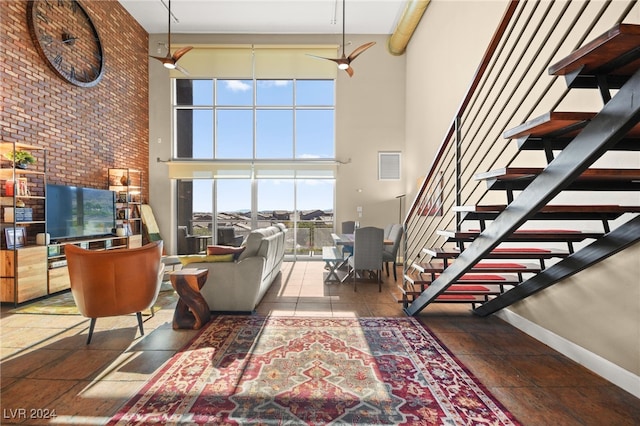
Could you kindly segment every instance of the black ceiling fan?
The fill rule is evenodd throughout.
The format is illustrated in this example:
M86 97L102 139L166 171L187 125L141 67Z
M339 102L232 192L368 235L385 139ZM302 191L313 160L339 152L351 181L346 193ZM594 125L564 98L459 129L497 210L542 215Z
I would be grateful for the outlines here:
M354 73L353 69L351 66L351 62L353 62L359 55L372 46L376 44L375 42L369 42L362 45L357 48L348 56L346 56L345 51L345 1L347 0L343 0L343 13L342 22L343 26L342 31L342 54L340 58L332 58L322 57L314 55L308 55L318 58L332 61L336 63L339 69L345 70L350 77L352 77Z
M188 72L177 64L178 60L194 47L190 46L186 46L177 50L172 56L171 51L171 0L168 0L168 37L167 54L165 57L149 56L158 60L162 63L165 68L172 69L176 69L181 72L188 75Z

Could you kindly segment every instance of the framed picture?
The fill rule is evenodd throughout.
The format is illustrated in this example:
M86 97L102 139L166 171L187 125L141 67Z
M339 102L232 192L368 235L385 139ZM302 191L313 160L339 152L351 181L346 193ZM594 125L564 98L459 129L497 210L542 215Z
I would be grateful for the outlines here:
M23 227L9 227L5 229L6 245L8 249L12 249L25 246L26 240L26 229Z
M118 195L117 202L120 203L127 203L127 192L119 192Z

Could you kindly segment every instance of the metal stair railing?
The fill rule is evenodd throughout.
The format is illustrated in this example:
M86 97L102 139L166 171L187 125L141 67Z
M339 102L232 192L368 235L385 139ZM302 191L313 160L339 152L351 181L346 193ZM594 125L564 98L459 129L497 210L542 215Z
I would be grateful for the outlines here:
M512 141L506 141L502 136L505 130L514 127L543 112L555 110L570 92L563 78L548 75L547 70L550 64L581 46L585 40L595 37L605 29L625 19L635 5L636 1L603 2L578 2L566 1L544 2L511 1L508 6L466 94L408 211L404 221L404 268L405 276L410 272L413 264L424 260L422 249L426 247L443 247L447 239L437 234L437 229L460 228L459 216L451 210L455 206L478 203L486 198L488 191L472 176L496 167L511 164L518 154L517 145ZM410 283L404 278L403 289L409 291ZM409 306L410 300L405 296L404 303L405 309ZM407 312L416 313L418 309L411 309Z
M463 275L492 250L560 192L598 159L610 147L614 145L626 135L640 120L640 71L638 71L604 107L584 129L510 205L481 233L467 249L463 251L454 263L444 270L442 274L405 310L410 316L420 311L447 288L451 284Z

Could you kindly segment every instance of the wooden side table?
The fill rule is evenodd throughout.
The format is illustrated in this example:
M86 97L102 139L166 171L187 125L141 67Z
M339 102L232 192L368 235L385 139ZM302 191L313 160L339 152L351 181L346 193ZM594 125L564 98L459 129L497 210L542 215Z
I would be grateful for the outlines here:
M199 329L210 320L211 316L208 304L200 292L207 279L208 273L208 269L199 269L188 268L170 273L170 279L173 287L179 295L179 299L176 306L173 319L173 329Z

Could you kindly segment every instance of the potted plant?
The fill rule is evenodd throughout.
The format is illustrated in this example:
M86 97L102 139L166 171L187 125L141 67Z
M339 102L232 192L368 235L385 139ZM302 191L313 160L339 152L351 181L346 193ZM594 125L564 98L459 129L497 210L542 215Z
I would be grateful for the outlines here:
M15 167L23 169L26 169L28 164L32 164L36 162L35 158L30 152L26 151L17 150L15 151L10 151L4 154L5 158L6 158L14 163Z

